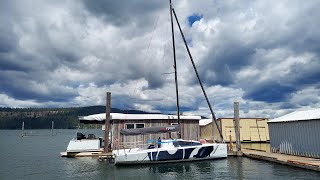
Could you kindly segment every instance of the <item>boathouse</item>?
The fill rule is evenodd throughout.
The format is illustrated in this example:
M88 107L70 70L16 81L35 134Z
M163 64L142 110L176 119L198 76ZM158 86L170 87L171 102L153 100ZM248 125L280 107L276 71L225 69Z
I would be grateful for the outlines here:
M319 139L320 135L320 109L313 109L311 110L296 111L286 115L273 119L268 122L270 137L270 146L272 152L277 152L287 154L303 156L311 157L320 158L320 143Z
M111 129L112 143L117 141L128 144L133 143L144 143L149 141L147 140L156 140L160 137L161 139L166 138L164 139L173 138L173 139L177 138L177 132L170 132L157 134L135 135L122 135L120 132L121 129L134 129L152 127L158 127L172 125L177 125L177 115L157 114L131 114L115 113L111 113ZM200 116L196 116L180 115L180 120L181 138L191 140L199 140L200 136L199 121L201 118ZM87 116L79 117L80 122L85 123L98 123L103 124L106 117L105 113Z
M243 142L268 142L269 140L269 135L267 121L269 120L266 118L240 118L240 140ZM234 118L220 118L218 119L217 120L218 124L221 129L223 135L224 141L229 142L230 140L230 136L231 134L232 141L235 142L236 138L235 133ZM212 140L213 136L212 125L212 120L210 119L203 119L199 121L200 129L200 137L207 140ZM215 130L214 133L214 137L219 137L219 134L217 129L215 125L214 126Z

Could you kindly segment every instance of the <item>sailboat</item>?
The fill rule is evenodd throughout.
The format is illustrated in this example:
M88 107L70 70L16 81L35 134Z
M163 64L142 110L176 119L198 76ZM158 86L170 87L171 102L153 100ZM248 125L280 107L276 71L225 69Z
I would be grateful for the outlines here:
M177 16L170 0L169 0L170 6L170 11L171 23L174 64L175 75L176 95L177 109L178 125L165 126L161 127L153 127L134 129L123 129L119 132L123 135L134 135L151 134L173 132L178 132L178 139L162 139L154 140L153 144L150 145L143 148L117 149L113 149L114 161L116 165L127 164L138 164L161 163L195 161L212 159L223 158L227 158L227 145L224 143L207 143L204 141L187 140L181 139L180 122L179 97L178 88L178 83L176 65L175 42L174 38L173 15L174 15L176 21L193 66L202 90L212 115L213 122L219 127L203 86L200 79L192 57L184 36L179 23ZM224 140L220 129L218 128L222 142Z

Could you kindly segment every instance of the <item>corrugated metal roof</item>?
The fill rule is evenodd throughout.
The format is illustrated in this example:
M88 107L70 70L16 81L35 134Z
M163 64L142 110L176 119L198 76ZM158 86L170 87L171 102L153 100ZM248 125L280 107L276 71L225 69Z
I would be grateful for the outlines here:
M157 120L162 119L177 119L177 115L156 114L132 114L114 113L110 113L111 117L114 121L116 119L125 120L139 120L148 119L152 120L153 119ZM79 120L86 120L91 121L89 120L96 121L104 121L106 116L105 112L100 114L96 114L87 116L83 116L79 117ZM180 119L199 120L202 118L199 116L190 116L182 115L181 114Z
M318 109L304 110L300 111L296 111L280 117L273 119L268 121L268 123L279 122L298 121L303 120L311 120L320 119L320 108Z

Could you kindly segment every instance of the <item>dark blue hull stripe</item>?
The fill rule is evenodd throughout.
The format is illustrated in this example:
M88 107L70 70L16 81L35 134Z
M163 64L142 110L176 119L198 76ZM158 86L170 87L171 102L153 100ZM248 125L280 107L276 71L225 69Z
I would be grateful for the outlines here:
M148 157L150 161L161 161L176 160L189 159L191 154L195 148L188 148L184 149L179 149L173 154L171 154L167 151L151 152L148 153ZM201 147L196 155L195 155L191 158L203 158L210 157L210 155L213 151L214 150L213 146L209 146L207 147ZM184 157L183 155L184 153ZM184 151L186 152L183 152Z

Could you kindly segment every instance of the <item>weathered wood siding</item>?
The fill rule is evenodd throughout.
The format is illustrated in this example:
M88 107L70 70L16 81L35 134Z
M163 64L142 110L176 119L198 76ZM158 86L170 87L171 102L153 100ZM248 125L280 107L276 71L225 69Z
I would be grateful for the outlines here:
M183 139L190 140L199 140L200 138L200 134L199 121L195 120L181 120L181 134Z
M170 133L149 134L147 135L140 135L124 136L120 134L120 130L124 128L125 128L125 124L144 124L144 127L150 127L165 126L173 124L171 123L176 123L176 120L168 119L164 120L114 120L113 127L112 126L113 136L113 140L117 139L121 142L133 142L131 143L138 142L145 143L149 140L156 140L160 137L161 139L166 138L164 139L168 139L170 138ZM181 130L182 137L183 139L194 140L199 140L200 134L199 121L197 120L181 120L180 126ZM171 134L171 138L175 139L176 137L177 139L177 134L176 132L172 132Z
M204 126L201 126L200 129L200 138L202 139L206 139L208 141L212 141L213 137L215 139L218 139L220 137L218 129L215 123L214 122L214 126L215 130L213 135L212 127L213 129L212 123L208 124ZM221 127L220 122L219 124L220 120L218 123L219 127Z

